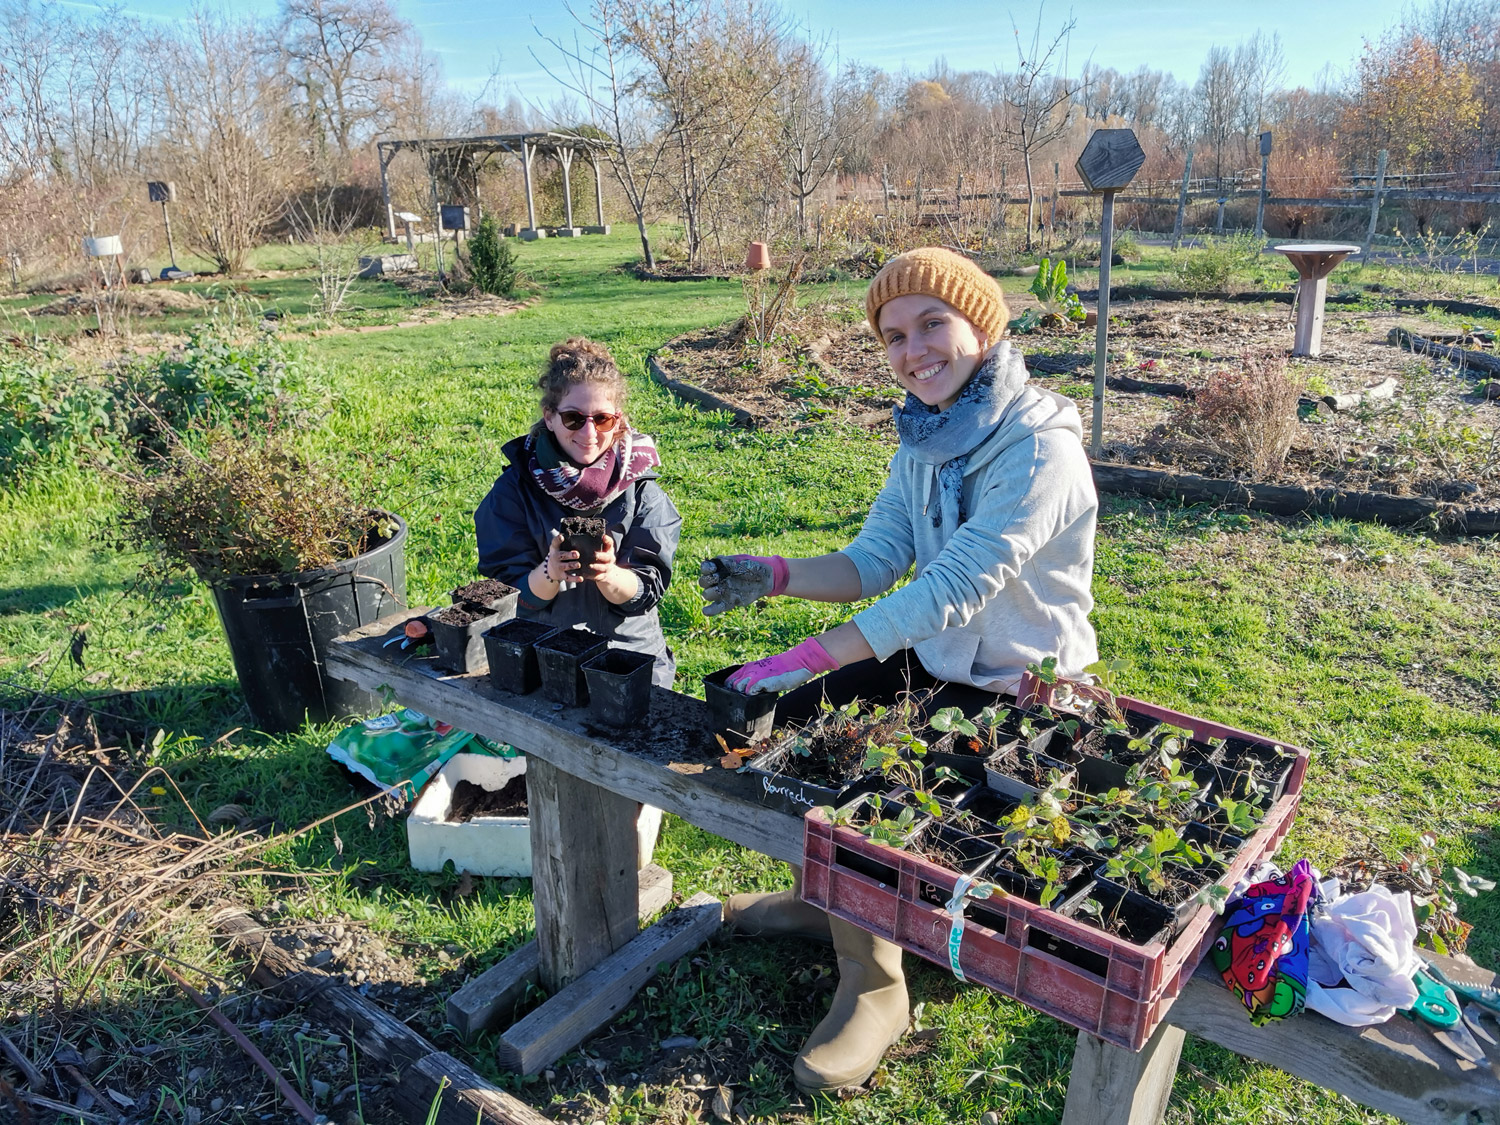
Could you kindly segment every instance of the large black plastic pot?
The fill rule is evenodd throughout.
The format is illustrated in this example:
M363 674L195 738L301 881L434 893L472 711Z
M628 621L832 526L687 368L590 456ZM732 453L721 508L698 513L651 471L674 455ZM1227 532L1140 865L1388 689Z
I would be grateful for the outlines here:
M246 703L259 729L274 732L299 729L305 721L324 722L334 718L369 714L379 709L381 700L346 681L329 676L324 665L330 641L405 606L405 522L396 516L397 531L361 555L326 568L289 574L244 576L217 580L211 587Z

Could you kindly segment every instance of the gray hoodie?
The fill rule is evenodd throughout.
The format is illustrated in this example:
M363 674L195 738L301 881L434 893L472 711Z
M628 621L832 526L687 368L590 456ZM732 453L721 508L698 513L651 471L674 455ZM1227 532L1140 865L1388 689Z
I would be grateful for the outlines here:
M1098 658L1094 631L1089 621L1097 500L1076 406L1065 397L1027 385L1022 355L1004 340L993 350L1016 392L995 430L972 450L962 478L966 522L943 518L936 527L928 509L939 502L938 466L921 461L904 445L895 452L886 481L856 539L843 551L859 571L862 599L890 590L915 563L915 578L853 618L880 661L910 646L931 675L997 692L1014 690L1027 664L1055 654L1060 674L1074 678Z

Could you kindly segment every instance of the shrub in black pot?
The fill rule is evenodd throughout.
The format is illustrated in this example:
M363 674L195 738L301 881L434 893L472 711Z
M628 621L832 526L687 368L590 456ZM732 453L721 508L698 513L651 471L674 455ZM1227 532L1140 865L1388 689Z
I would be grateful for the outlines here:
M152 552L143 573L160 579L186 566L210 586L239 680L255 723L267 732L298 729L306 719L316 722L379 710L379 699L325 672L329 641L405 606L404 523L399 517L359 502L328 465L305 458L275 426L262 435L247 435L225 427L195 427L170 434L166 452L149 470L114 474L122 489L121 511L112 528L117 546Z

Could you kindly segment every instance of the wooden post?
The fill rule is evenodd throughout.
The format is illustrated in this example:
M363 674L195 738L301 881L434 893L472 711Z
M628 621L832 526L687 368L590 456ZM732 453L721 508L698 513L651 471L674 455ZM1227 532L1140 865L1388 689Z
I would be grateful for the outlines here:
M1260 186L1258 198L1255 231L1256 238L1263 238L1263 222L1268 192L1268 169L1269 157L1272 147L1272 136L1270 132L1263 132L1260 136L1261 168Z
M1221 194L1217 200L1217 214L1215 226L1215 235L1222 235L1223 232L1225 209L1227 202L1227 197Z
M1044 250L1050 249L1050 243L1054 235L1060 186L1060 162L1054 161L1054 189L1052 197L1047 233L1044 243Z
M391 201L388 178L388 164L395 154L395 149L387 150L385 143L379 143L377 147L380 167L382 195L386 218L387 235L389 240L394 242L396 237L394 212ZM411 231L408 225L408 236Z
M528 227L535 232L536 226L532 181L532 167L533 147L523 139L522 144L523 168L523 177L528 219Z
M1361 251L1361 263L1369 261L1373 238L1376 232L1389 150L1383 149L1378 152L1377 172L1367 232Z
M1105 1042L1084 1031L1078 1033L1061 1125L1157 1125L1164 1119L1185 1037L1184 1030L1163 1022L1138 1054Z
M921 175L919 171L915 179L913 203L914 207L912 221L913 225L919 225L921 220L922 192Z
M1193 160L1193 152L1190 148L1187 154L1173 233L1172 247L1174 251L1179 249L1183 232L1186 206L1188 198L1189 184Z
M558 147L557 158L562 168L565 210L565 226L570 229L574 227L571 193L570 169L573 155L572 149L568 147Z
M165 230L169 251L169 257L172 269L177 271L178 267L175 259L175 249L170 221L168 203L164 198L161 204L162 208Z
M962 230L962 199L963 175L961 171L958 173L955 191L955 206L954 210L955 218L955 225Z
M445 283L442 247L442 217L435 175L432 164L432 158L429 152L428 157L428 165L430 186L434 219L434 235L433 240L436 256L436 268L440 284Z
M533 864L533 886L540 982L551 992L568 985L631 940L638 932L637 837L635 824L637 803L559 770L541 758L528 757L527 782Z
M889 215L890 199L890 187L888 175L889 171L888 165L882 165L881 180L883 196L883 209L887 216Z
M601 229L605 226L602 205L602 179L597 156L591 151L590 157L594 175L596 196L596 223Z
M1102 453L1102 425L1106 381L1110 275L1112 254L1113 220L1115 191L1107 191L1103 193L1102 206L1100 265L1098 292L1095 369L1091 434L1091 457L1098 460Z

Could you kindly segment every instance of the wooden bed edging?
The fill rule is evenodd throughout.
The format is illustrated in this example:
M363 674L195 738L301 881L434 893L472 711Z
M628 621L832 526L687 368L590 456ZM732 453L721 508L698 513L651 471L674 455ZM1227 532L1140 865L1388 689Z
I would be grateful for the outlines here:
M252 961L251 978L274 996L316 1011L319 1019L335 1030L352 1035L368 1073L397 1078L391 1092L409 1122L426 1121L433 1101L442 1093L435 1120L438 1125L554 1125L550 1118L486 1080L466 1064L441 1051L415 1031L332 974L308 968L271 941L269 933L242 910L229 909L214 917L213 924L230 944Z
M1246 291L1242 292L1210 291L1199 292L1159 287L1122 285L1111 289L1112 300L1151 300L1174 301L1198 300L1248 304L1259 303L1295 304L1295 291ZM1380 293L1367 293L1356 295L1330 293L1325 300L1326 305L1355 305L1367 299L1392 306L1398 310L1417 311L1432 308L1455 315L1481 316L1500 319L1500 307L1469 301L1440 298L1388 298ZM1083 301L1097 301L1099 291L1095 290L1076 290L1076 295Z
M763 423L763 419L740 406L694 385L670 377L653 356L647 360L647 373L655 381L682 399L706 410L727 412L733 416L734 424L746 428L757 428Z
M1236 505L1276 515L1311 514L1405 526L1425 523L1436 529L1457 534L1484 535L1500 533L1500 508L1461 508L1424 497L1405 497L1379 492L1342 491L1334 488L1309 489L1296 486L1262 484L1154 469L1091 461L1096 486L1100 492L1133 492L1149 497L1194 503L1207 502Z

